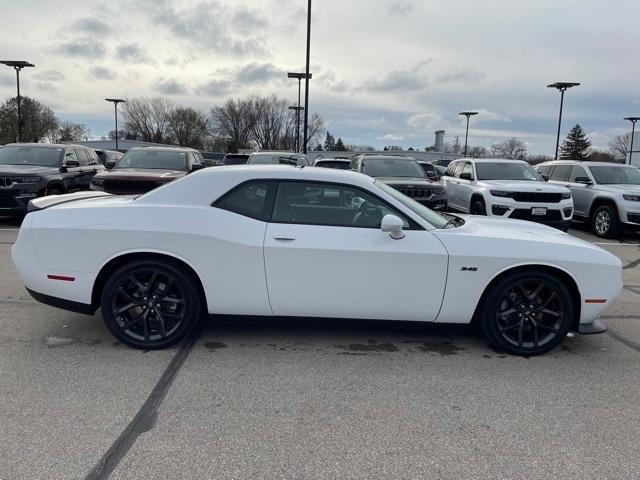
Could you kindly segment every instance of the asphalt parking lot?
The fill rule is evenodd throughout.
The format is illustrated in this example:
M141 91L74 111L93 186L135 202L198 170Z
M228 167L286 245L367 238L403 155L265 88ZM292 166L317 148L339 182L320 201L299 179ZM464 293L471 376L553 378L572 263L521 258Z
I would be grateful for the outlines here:
M420 478L483 479L640 478L640 235L626 235L623 240L599 240L580 227L570 233L603 246L623 259L625 291L604 318L610 332L596 336L570 336L559 349L538 358L516 358L493 351L467 327L374 322L231 319L209 321L184 344L170 350L142 352L116 342L103 325L99 311L93 318L44 306L31 299L18 280L10 259L10 248L18 232L10 221L0 219L0 301L2 325L0 336L0 479L41 479L294 478Z

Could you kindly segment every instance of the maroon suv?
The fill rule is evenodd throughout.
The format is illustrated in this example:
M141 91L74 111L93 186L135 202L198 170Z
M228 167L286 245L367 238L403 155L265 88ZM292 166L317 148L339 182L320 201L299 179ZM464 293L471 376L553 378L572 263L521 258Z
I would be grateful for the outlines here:
M188 148L164 147L136 147L127 152L112 169L94 176L91 183L91 189L116 194L140 194L145 193L155 188L182 177L193 171L204 168L203 156L199 151Z

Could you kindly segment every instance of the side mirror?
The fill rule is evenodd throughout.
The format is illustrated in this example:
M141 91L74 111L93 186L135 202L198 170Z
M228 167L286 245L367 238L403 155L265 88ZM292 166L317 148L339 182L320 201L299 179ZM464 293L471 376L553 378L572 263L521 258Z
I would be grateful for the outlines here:
M591 185L593 183L589 177L576 177L574 181L576 183L587 185Z
M545 174L540 174L540 175L545 182L548 182L550 178L549 175Z
M400 218L395 215L388 214L383 217L381 224L381 230L390 234L391 238L396 239L401 239L405 237L405 233L403 231L403 222Z
M436 173L432 171L428 171L427 173L427 177L431 179L436 178Z
M65 161L64 166L67 168L72 168L79 167L80 165L79 161L70 159Z
M196 171L205 168L205 167L203 164L199 163L194 163L191 168L192 173L194 171Z
M465 180L469 180L469 181L473 180L472 174L468 172L464 172L460 174L460 179Z
M115 160L108 160L105 165L107 169L111 169L115 167L117 163Z

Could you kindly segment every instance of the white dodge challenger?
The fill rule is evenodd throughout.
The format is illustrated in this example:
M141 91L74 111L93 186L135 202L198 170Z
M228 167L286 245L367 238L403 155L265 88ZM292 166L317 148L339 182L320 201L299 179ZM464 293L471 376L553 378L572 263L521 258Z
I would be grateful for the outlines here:
M539 355L557 346L570 330L586 334L606 331L598 318L622 290L620 259L598 247L551 228L529 222L460 215L439 215L377 180L361 174L328 169L281 166L234 166L204 169L138 197L123 197L90 191L33 200L12 250L12 258L22 280L35 300L64 309L92 315L99 307L107 327L119 340L131 346L144 349L168 347L185 337L205 313L232 315L355 318L452 323L476 322L494 346L517 355Z

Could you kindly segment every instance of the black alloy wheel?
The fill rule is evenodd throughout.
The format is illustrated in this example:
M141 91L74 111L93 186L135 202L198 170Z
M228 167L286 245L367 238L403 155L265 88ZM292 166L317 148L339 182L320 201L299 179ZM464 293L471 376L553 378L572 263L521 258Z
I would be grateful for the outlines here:
M572 324L574 311L571 294L561 281L555 277L543 272L518 272L506 276L492 287L484 303L481 313L482 331L491 344L512 354L526 356L538 355L550 351L563 341Z
M161 260L139 260L125 265L113 273L105 285L102 298L102 312L106 325L116 338L130 346L143 349L156 349L165 348L179 342L191 331L199 319L201 312L201 300L198 287L191 275L178 266Z

